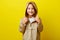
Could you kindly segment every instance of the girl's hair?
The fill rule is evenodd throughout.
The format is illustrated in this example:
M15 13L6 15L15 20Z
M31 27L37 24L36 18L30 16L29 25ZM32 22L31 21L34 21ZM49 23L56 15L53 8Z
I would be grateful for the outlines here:
M33 9L34 7L35 14L33 16L35 17L37 14L38 10L36 5L35 2L32 1L28 3L26 8L25 15L27 18L28 16L27 9L30 3L31 5L32 3Z

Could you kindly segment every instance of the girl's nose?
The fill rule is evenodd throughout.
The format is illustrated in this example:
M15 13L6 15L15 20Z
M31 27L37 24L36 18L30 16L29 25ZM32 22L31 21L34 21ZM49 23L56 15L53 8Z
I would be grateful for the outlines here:
M30 13L32 10L33 9L30 9Z

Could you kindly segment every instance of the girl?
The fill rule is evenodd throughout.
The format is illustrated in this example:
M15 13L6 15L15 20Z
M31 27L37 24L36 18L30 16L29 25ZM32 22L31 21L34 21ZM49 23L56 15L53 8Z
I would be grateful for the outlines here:
M40 32L42 28L40 27L43 27L42 23L40 18L38 17L37 12L38 11L37 8L36 4L33 2L29 2L26 9L25 16L22 20L21 18L20 24L19 28L20 26L20 32L24 33L23 34L23 40L40 40Z

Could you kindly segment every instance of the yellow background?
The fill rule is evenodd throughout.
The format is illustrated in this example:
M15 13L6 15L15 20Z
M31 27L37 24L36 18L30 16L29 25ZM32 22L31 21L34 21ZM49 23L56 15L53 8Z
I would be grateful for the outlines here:
M27 2L32 1L30 0L0 0L0 40L22 40L22 33L20 33L18 29L19 29L19 27L20 19L24 17L24 14ZM40 39L43 40L60 40L60 0L31 0L35 2L36 2L38 9L38 14L41 19L42 19L43 27L43 31L41 32Z

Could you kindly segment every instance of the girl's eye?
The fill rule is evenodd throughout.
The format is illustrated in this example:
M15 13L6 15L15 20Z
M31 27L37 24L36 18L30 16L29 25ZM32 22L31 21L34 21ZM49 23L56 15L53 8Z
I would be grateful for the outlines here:
M32 9L34 9L33 7Z
M26 8L29 9L31 8Z

